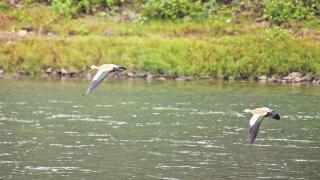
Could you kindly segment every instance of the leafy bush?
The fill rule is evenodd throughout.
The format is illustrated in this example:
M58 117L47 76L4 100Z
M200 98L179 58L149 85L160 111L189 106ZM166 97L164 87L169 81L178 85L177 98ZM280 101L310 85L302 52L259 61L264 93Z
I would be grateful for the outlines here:
M7 1L0 1L0 11L8 10L9 9L9 5L8 5Z
M53 0L51 4L51 6L55 12L62 16L70 18L78 14L84 13L87 14L91 14L95 13L99 11L105 11L109 13L113 13L119 9L119 8L122 4L130 2L129 0Z
M199 19L206 17L208 17L213 12L217 10L218 6L216 0L210 0L204 3L200 1L196 0L150 0L143 4L143 11L144 15L150 18L161 19L170 19L174 20L183 18L188 17Z
M53 0L51 7L52 7L53 11L54 11L58 14L64 17L70 18L75 14L77 10L75 6L72 6L72 0Z
M271 0L267 0L265 3L264 16L267 20L269 20L274 23L279 25L291 19L295 19L300 20L310 19L313 15L313 9L309 7L304 5L305 4L301 1L287 0L279 0L275 1Z
M22 22L31 22L31 18L28 14L27 12L23 11L22 11L19 9L14 9L14 10L10 12L9 17L10 17Z

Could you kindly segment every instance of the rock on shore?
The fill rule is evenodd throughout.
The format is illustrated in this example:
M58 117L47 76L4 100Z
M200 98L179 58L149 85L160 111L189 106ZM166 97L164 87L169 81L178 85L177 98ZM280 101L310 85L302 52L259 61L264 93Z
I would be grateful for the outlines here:
M297 72L291 72L286 76L281 78L277 78L274 76L268 77L264 75L257 78L258 81L261 82L271 82L288 83L307 83L320 84L320 79L318 79L314 76L308 75L304 75L304 77L301 73Z

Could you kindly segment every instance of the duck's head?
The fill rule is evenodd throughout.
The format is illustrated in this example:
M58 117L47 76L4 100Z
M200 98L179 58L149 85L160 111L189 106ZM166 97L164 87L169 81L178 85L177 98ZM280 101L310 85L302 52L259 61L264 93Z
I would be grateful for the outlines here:
M280 120L280 115L278 113L272 112L268 112L266 116L276 120Z
M268 108L266 108L267 112L266 118L267 117L277 120L280 120L280 115L274 111Z

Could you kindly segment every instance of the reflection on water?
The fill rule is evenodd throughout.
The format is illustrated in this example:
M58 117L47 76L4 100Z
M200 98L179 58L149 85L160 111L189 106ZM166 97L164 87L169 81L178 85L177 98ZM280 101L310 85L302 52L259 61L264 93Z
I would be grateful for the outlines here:
M247 83L171 82L164 83L133 81L115 81L103 84L91 96L81 96L89 82L68 81L64 82L46 81L10 81L2 79L0 89L0 179L37 179L66 177L76 179L168 179L172 180L187 179L223 179L227 178L246 179L320 179L320 104L320 88L316 86L298 86L260 85ZM266 106L278 111L282 116L281 121L264 120L261 130L254 144L248 145L248 115L243 113L243 109Z

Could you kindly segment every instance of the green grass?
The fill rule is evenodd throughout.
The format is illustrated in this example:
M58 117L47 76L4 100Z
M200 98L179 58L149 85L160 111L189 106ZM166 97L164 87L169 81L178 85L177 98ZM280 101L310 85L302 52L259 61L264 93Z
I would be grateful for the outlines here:
M288 34L280 34L275 37L269 32L265 32L258 36L254 35L226 36L215 38L204 38L200 39L187 37L181 38L145 37L134 36L122 37L81 36L77 36L68 38L29 38L9 43L0 43L0 63L8 72L29 71L39 75L46 67L61 68L66 68L75 71L83 71L89 64L115 63L128 67L129 71L145 71L170 75L190 75L198 77L210 76L213 77L232 77L244 79L251 77L257 77L261 75L276 75L283 76L293 71L297 71L306 74L315 74L320 75L320 57L319 44L315 42L302 39L297 39Z
M88 65L94 64L111 63L120 64L127 67L129 71L139 71L164 74L173 76L180 75L189 75L197 77L232 77L241 79L254 78L264 75L284 76L293 71L320 76L320 57L319 42L310 38L298 38L284 29L276 27L257 25L251 18L238 19L239 23L234 23L230 17L217 17L199 22L187 21L178 21L174 22L168 21L130 22L117 22L111 18L94 16L88 16L76 19L60 19L46 7L40 6L21 11L17 10L1 14L0 30L5 31L19 30L22 26L31 24L37 33L40 27L55 32L57 36L50 38L46 36L27 37L13 42L0 42L0 67L11 73L15 73L19 71L28 71L35 75L40 74L48 67L59 68L66 68L73 71L84 71ZM112 36L104 36L107 31L115 32ZM313 21L310 26L314 29L318 29ZM71 31L74 35L69 37Z
M218 15L209 19L205 19L201 21L190 21L179 20L175 21L165 20L155 20L143 22L142 21L126 22L121 21L117 22L115 17L101 17L97 15L93 16L86 16L75 19L62 18L56 15L49 7L40 5L27 8L23 7L10 10L6 12L0 12L0 30L11 31L16 31L26 25L32 25L34 30L36 32L40 29L47 29L61 36L66 36L70 34L70 32L80 32L79 35L102 35L109 30L113 30L117 36L152 36L156 35L161 36L177 37L194 36L200 37L217 36L221 36L227 34L236 34L255 33L263 28L251 27L252 19L245 17L236 20L242 22L237 24L236 24L229 20L233 19L228 15Z

